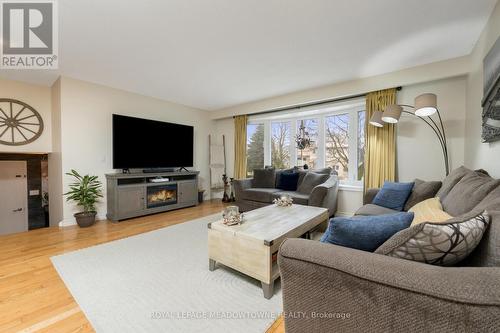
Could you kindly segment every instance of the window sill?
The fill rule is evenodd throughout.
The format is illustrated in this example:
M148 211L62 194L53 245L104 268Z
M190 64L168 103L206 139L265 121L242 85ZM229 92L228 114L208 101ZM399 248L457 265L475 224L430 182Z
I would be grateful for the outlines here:
M354 184L350 184L340 183L339 186L339 190L345 191L362 192L363 190L363 185Z

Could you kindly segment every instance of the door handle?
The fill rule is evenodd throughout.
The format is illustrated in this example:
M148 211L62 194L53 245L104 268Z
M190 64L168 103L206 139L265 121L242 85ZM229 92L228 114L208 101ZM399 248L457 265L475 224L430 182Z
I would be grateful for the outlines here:
M23 210L22 208L18 208L18 209L13 210L13 212L19 212Z

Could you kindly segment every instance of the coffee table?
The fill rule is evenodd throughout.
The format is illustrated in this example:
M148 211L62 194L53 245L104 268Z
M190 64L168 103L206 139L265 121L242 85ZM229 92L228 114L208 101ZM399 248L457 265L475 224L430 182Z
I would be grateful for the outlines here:
M327 223L329 217L328 210L324 208L293 204L289 207L280 207L272 205L250 211L244 214L243 224L233 226L225 226L221 220L208 224L208 244L209 270L214 271L217 262L234 269L249 276L261 281L264 296L267 300L274 295L274 282L279 276L279 270L276 260L276 255L281 244L286 238L295 238L307 235L316 228Z

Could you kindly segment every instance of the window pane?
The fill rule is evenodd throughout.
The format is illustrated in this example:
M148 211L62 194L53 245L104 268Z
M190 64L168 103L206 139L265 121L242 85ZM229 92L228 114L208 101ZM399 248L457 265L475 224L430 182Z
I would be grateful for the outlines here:
M357 180L363 180L364 174L364 166L365 144L365 111L358 111L358 138L357 157L358 167Z
M317 168L317 158L318 136L318 119L305 119L303 120L297 120L297 135L296 139L297 155L297 166L302 166L306 163L310 169ZM305 140L299 141L299 139L305 139L302 136L304 132L306 133L305 137L311 140L308 144L303 141ZM300 149L300 145L304 147L303 149ZM301 131L301 127L305 128Z
M349 114L342 114L340 115L330 116L325 118L325 139L326 147L325 145L326 155L326 166L332 167L338 174L339 179L343 180L348 178L349 150Z
M281 122L277 123L271 123L271 150L272 166L278 169L289 168L290 166L290 144L291 126L290 122Z
M264 124L248 124L247 127L247 176L252 178L254 169L263 168L264 166Z

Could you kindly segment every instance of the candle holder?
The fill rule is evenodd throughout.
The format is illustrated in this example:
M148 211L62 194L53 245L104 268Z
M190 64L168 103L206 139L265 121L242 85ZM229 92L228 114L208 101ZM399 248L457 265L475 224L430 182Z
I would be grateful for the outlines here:
M224 210L222 214L223 220L223 224L230 226L236 225L240 225L242 223L243 219L243 215L239 211L239 207L237 206L229 206L224 209Z
M283 195L281 195L280 198L277 198L273 200L273 203L280 207L288 207L292 206L293 202L293 199L287 194Z

